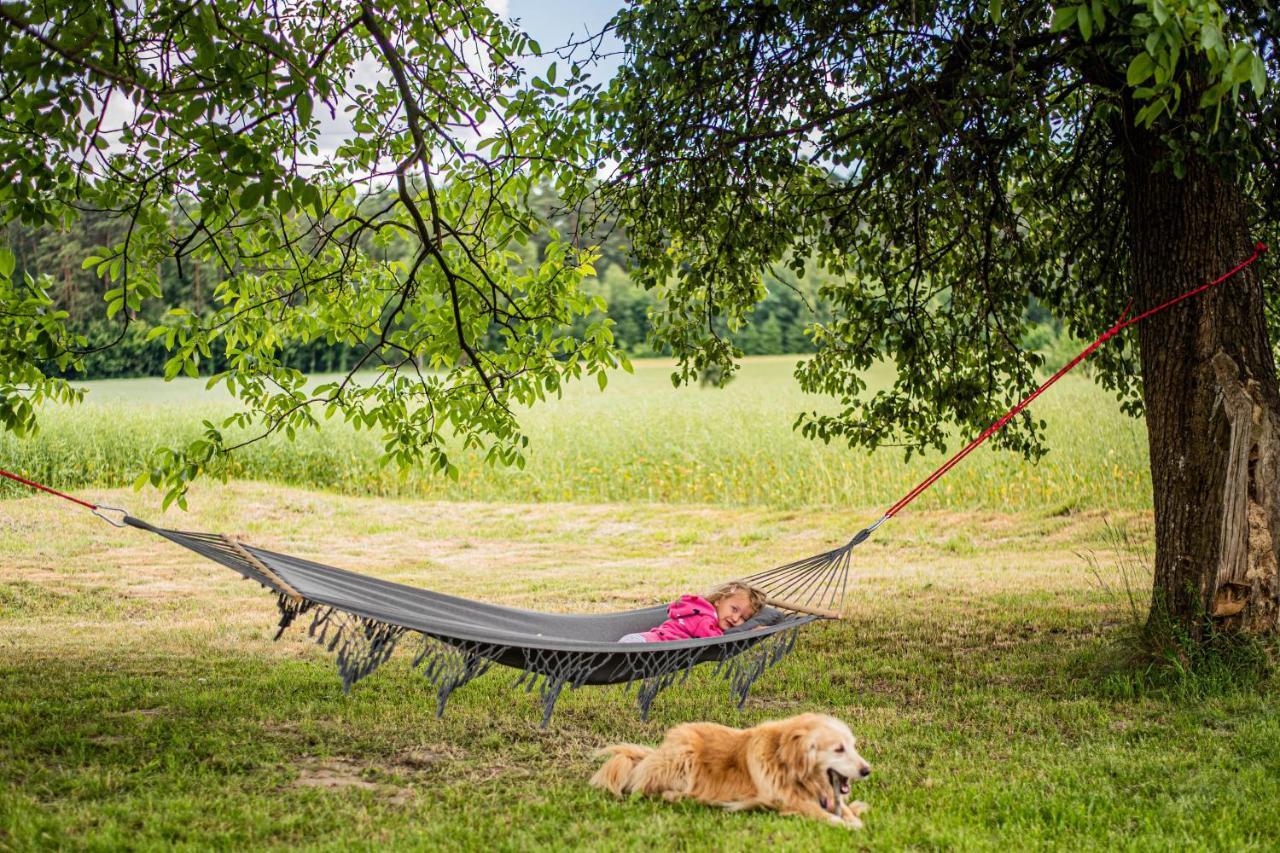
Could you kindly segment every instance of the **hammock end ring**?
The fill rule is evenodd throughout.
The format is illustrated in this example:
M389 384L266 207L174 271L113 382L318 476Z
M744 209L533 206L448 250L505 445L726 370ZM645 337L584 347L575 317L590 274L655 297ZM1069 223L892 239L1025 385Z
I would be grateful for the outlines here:
M123 528L127 526L123 519L129 517L129 512L121 508L102 505L99 505L92 508L92 513L113 526L119 528ZM122 516L122 520L118 521L102 512L107 511L118 513Z

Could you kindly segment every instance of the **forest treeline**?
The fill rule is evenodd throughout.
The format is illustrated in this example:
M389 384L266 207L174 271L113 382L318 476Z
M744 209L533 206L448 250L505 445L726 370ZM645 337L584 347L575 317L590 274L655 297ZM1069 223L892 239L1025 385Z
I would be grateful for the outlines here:
M58 308L68 312L73 330L85 338L84 372L71 376L90 379L163 375L168 354L162 338L149 338L149 333L172 307L181 307L198 315L209 311L216 287L229 272L215 263L187 258L181 264L167 260L159 271L165 299L147 304L139 315L106 317L104 294L110 286L92 269L81 265L98 248L119 245L126 237L127 219L102 214L86 214L62 228L30 228L14 222L0 230L0 245L8 245L16 258L15 276L47 277ZM731 332L721 329L747 355L796 354L814 351L806 328L829 317L829 309L820 297L821 272L800 277L782 265L763 274L764 295L748 326ZM587 292L605 298L617 343L634 358L665 354L650 343L650 313L660 297L634 283L629 276L626 239L617 229L599 227L591 241L600 247L595 276L586 283ZM287 364L309 374L348 371L364 354L363 347L320 340L291 343ZM1032 330L1026 341L1029 347L1047 352L1051 363L1060 337L1057 325L1042 311L1031 305ZM527 263L537 263L548 241L545 234L537 234L515 248ZM577 227L572 215L555 209L553 198L538 201L551 224L563 230ZM200 371L206 375L223 369L225 358L215 350ZM409 245L393 245L375 250L390 256L409 256ZM577 320L583 326L595 317Z

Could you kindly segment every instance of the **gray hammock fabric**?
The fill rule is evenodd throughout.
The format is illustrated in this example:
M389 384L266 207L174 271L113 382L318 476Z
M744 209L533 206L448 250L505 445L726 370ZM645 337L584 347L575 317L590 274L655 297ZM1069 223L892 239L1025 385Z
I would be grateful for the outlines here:
M793 649L800 628L837 611L844 598L851 548L866 538L865 531L840 548L742 579L765 592L779 607L767 607L748 623L721 636L663 643L617 643L621 636L650 629L666 619L666 605L616 613L587 615L546 613L493 605L391 582L240 543L219 535L161 529L128 515L125 524L160 535L275 591L281 616L277 638L300 617L306 617L308 634L335 656L345 691L385 662L407 634L418 634L413 666L435 687L439 717L452 693L498 663L523 671L516 683L527 691L539 690L545 727L564 687L611 684L636 685L640 713L646 720L656 695L686 677L694 665L712 661L742 708L754 680Z

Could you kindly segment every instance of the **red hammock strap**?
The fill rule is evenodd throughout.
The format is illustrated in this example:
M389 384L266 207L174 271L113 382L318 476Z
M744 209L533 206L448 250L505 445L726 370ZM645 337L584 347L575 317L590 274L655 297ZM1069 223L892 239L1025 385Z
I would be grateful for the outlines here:
M92 510L98 509L97 505L88 502L63 493L48 487L24 478L0 468L0 475L32 488L38 489L73 502Z
M1076 356L1004 415L988 427L976 438L954 455L885 512L881 519L871 529L893 516L907 505L989 437L998 431L1042 393L1096 350L1109 339L1123 330L1182 301L1198 295L1211 288L1228 280L1256 261L1268 249L1264 243L1258 241L1252 255L1216 279L1171 299L1130 319L1125 319L1130 307L1127 307L1117 322L1103 333Z

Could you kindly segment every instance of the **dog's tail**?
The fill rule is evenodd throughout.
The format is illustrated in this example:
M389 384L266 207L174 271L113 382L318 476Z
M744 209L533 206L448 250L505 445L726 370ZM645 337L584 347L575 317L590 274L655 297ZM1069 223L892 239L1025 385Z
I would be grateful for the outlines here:
M609 746L599 751L597 756L611 756L591 778L590 784L608 791L619 797L631 791L631 774L636 765L647 756L655 751L652 747L624 743Z

